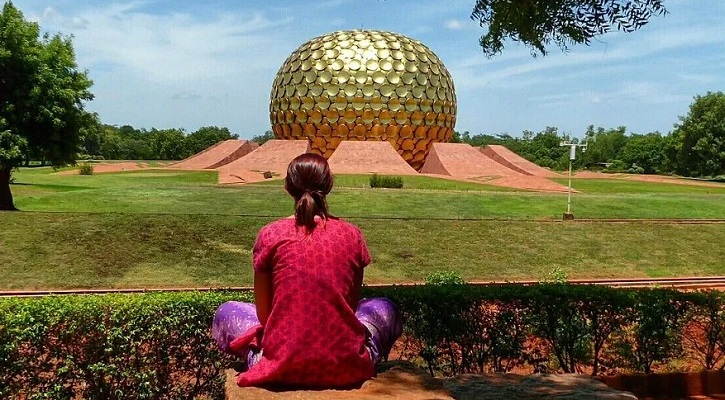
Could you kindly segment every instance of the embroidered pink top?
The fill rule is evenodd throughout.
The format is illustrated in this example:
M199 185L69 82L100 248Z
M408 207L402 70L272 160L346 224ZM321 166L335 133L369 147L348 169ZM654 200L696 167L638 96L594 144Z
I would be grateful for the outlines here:
M333 388L358 384L372 377L374 373L373 363L365 345L365 329L354 314L359 299L354 298L362 282L362 269L371 262L363 235L357 227L340 219L317 220L317 226L309 236L303 228L295 227L295 219L283 219L265 226L259 233L253 251L253 263L256 271L272 270L273 290L271 312L262 333L260 326L235 341L235 345L248 344L261 336L263 352L261 361L238 376L239 386L254 386L280 384L296 386Z

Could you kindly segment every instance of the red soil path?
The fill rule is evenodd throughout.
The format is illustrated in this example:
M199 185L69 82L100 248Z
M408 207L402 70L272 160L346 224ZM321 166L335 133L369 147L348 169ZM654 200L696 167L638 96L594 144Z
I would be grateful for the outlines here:
M292 160L299 155L308 152L310 143L306 140L270 140L255 150L244 156L223 166L216 168L219 172L218 182L222 184L248 183L257 182L265 180L264 173L271 172L276 178L285 176L287 167Z
M419 174L399 155L388 141L342 141L328 161L332 172L336 174L370 174L374 173L383 174L412 175Z
M259 147L257 143L245 140L228 140L221 141L210 147L190 157L169 166L169 168L182 169L212 169L220 167L238 159L248 154Z

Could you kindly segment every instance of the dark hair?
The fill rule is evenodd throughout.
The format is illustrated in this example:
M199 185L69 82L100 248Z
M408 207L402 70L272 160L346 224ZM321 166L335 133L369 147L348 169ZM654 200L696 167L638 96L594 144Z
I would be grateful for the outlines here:
M326 219L330 217L326 200L326 196L330 193L333 185L333 178L327 160L322 156L311 153L305 153L292 160L288 167L285 182L286 191L295 199L295 217L296 225L306 227L308 232L312 232L315 227L315 215Z

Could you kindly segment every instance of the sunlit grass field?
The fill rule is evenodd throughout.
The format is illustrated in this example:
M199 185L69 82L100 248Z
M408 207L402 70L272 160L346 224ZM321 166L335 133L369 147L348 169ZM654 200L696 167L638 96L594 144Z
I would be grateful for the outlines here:
M53 211L103 213L108 212L166 214L202 214L279 216L288 215L292 210L292 204L279 179L259 184L228 186L216 185L216 172L195 172L160 170L148 170L87 176L53 174L51 168L20 169L12 189L19 209L27 211ZM506 219L559 220L566 207L566 194L534 193L478 184L426 177L404 177L404 189L369 189L367 176L336 176L336 186L329 198L331 208L336 215L344 217L371 217L438 219ZM725 218L725 184L716 188L633 181L574 179L573 211L577 218L691 218L704 219Z
M279 180L252 185L217 186L215 172L152 170L87 176L54 174L49 168L30 168L17 171L12 189L19 212L0 213L0 289L56 289L65 288L246 286L251 284L251 249L258 229L266 223L291 214L294 206ZM348 219L362 228L374 259L365 276L368 283L420 282L433 271L457 270L467 281L540 279L557 267L571 278L725 275L725 223L699 224L608 222L559 222L566 207L566 194L549 194L507 190L491 186L425 177L404 177L404 189L369 189L368 176L336 176L336 186L329 199L333 214ZM713 188L631 181L574 179L573 211L577 218L675 219L725 219L725 186Z

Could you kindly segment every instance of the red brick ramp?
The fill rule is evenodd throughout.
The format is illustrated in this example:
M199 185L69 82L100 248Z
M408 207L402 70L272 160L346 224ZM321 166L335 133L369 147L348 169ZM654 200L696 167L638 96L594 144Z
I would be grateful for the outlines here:
M266 142L255 150L244 156L223 166L216 168L219 172L218 183L223 184L246 183L258 182L265 180L264 173L269 171L276 178L285 176L288 165L294 158L309 151L309 140L275 140L277 139Z
M336 174L369 174L373 173L382 174L409 175L418 175L417 171L410 166L398 153L388 141L342 141L338 146L328 161L332 172Z
M467 144L453 143L434 143L421 172L423 174L429 174L439 176L449 176L456 179L518 189L548 192L567 192L567 187L542 177L527 175L497 162L477 149Z
M519 172L525 175L547 178L561 177L561 175L527 160L504 146L500 145L489 145L478 149L485 155L508 168L509 168Z
M245 140L227 140L221 141L210 147L190 157L169 166L169 168L184 169L214 169L223 166L248 154L258 147L257 143Z
M497 178L507 176L524 176L524 174L507 167L486 156L475 148L467 144L459 143L434 143L423 167L421 173L428 174L449 175L457 178L470 179Z

